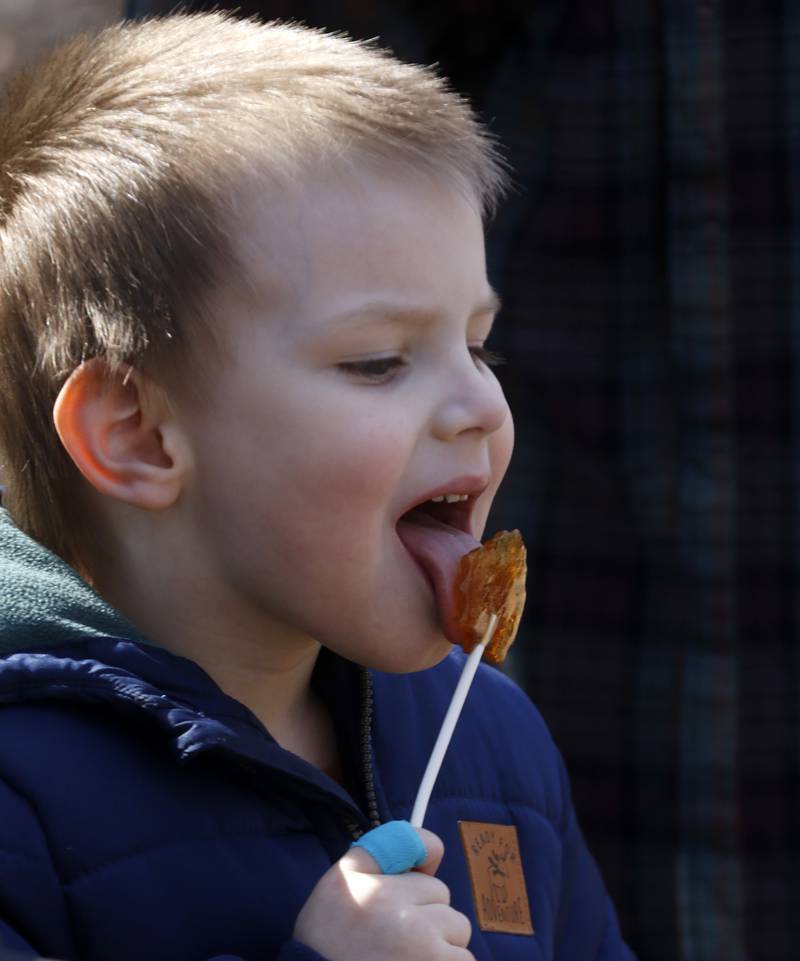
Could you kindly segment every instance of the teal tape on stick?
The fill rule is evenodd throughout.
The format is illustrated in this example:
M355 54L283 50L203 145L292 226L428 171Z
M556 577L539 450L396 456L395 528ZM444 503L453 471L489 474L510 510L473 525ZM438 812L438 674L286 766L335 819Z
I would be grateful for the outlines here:
M365 834L353 843L352 847L361 847L372 856L383 874L400 874L419 866L424 862L427 852L418 832L408 821L397 820L385 823Z

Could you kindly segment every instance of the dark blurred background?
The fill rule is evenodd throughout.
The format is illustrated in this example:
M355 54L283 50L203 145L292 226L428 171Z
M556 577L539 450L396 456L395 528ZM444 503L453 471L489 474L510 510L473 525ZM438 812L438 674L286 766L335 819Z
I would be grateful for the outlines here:
M44 47L48 46L64 35L83 29L92 28L118 20L125 0L0 0L0 83L15 69Z
M800 566L800 5L792 0L513 0L258 2L184 4L190 9L239 7L240 13L298 20L379 40L405 60L435 63L472 102L505 147L518 186L488 231L490 274L505 303L493 346L508 357L500 373L517 422L517 452L491 524L522 529L530 552L529 602L510 670L536 701L568 762L579 818L617 905L626 937L642 961L792 961L800 951L800 655L797 588ZM167 12L174 4L132 0L124 11L130 16ZM4 13L20 0L0 0L0 58Z

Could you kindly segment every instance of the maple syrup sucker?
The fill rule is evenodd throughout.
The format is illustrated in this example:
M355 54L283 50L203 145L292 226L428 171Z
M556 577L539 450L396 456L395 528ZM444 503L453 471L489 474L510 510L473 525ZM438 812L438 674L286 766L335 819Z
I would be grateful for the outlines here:
M527 570L525 545L519 530L498 532L484 544L462 557L456 572L454 591L454 613L463 648L468 654L480 643L492 613L497 616L497 627L491 640L486 646L485 659L496 666L502 663L517 634L526 598L525 582Z
M468 655L423 776L412 811L411 824L417 827L422 826L430 797L448 746L482 656L495 665L502 663L517 634L525 601L526 551L520 531L499 531L484 544L463 555L457 567L453 589L455 624L461 645Z

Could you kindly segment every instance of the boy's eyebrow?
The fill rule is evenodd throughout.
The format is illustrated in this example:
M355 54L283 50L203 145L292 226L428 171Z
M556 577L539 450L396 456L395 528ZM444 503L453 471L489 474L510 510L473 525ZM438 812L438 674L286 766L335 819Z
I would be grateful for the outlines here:
M428 323L437 312L428 308L414 307L403 307L395 302L377 300L366 302L354 308L334 316L333 320L339 322L345 322L368 316L381 316L393 321L408 321L418 324ZM499 296L495 290L490 288L489 295L471 312L471 318L487 314L496 314L501 308L502 304Z

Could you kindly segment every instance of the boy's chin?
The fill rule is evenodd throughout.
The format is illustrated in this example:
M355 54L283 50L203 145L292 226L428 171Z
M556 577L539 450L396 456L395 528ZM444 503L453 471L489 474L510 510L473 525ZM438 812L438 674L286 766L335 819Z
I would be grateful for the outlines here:
M439 664L452 651L453 646L441 633L432 637L429 644L414 646L413 650L406 645L390 651L382 651L374 652L374 656L366 658L362 661L363 666L389 674L398 674L413 673L426 670Z

